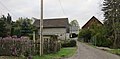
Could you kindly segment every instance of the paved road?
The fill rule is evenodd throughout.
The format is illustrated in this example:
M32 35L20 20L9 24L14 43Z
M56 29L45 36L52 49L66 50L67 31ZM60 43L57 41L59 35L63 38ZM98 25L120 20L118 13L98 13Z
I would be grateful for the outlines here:
M83 43L78 43L78 50L77 54L76 54L73 56L69 58L64 58L67 59L120 59L120 57L116 55L111 54L107 52L94 48Z

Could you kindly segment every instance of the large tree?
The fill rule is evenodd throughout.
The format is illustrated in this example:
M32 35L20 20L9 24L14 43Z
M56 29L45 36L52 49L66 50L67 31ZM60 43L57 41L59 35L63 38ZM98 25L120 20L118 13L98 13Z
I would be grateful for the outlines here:
M11 35L12 22L12 18L8 12L7 18L6 16L6 21L5 21L7 25L6 27L7 31L7 34L10 35Z
M15 22L13 22L12 27L12 35L23 36L30 36L28 35L32 34L33 30L34 29L32 24L32 20L27 18L20 18Z
M120 0L104 0L104 4L103 2L104 7L103 7L102 11L104 11L105 23L104 21L106 28L107 26L108 32L108 38L114 39L114 42L113 47L116 48L120 48L120 42L119 44L120 40Z
M72 20L70 23L71 26L79 26L78 21L76 20Z
M5 21L6 19L7 18L3 15L0 19L0 37L4 37L7 36L7 32L6 29L7 31L6 26L7 26Z
M31 20L27 18L25 19L23 19L23 21L21 25L21 35L24 36L28 36L32 31L31 23L30 22Z

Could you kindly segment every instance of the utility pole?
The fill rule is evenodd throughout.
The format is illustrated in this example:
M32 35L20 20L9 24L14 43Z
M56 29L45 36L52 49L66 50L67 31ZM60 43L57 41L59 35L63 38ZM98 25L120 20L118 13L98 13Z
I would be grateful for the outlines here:
M40 41L39 39L40 43L40 51L39 52L41 57L43 53L43 37L42 33L43 27L43 0L41 0L41 4L40 7L41 5L40 11L41 9L41 14L40 18L41 16L40 21L40 31L39 29L40 33Z

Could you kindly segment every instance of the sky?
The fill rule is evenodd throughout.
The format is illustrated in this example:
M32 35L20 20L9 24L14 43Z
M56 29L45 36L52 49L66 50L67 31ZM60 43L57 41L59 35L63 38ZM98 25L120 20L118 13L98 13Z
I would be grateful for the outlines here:
M100 20L102 22L104 18L103 16L103 12L101 11L102 7L103 0L44 0L44 18L68 18L69 20L69 22L73 20L77 20L81 28L92 16L94 16ZM7 15L7 13L11 13L10 14L12 17L14 21L18 19L19 17L23 17L26 18L24 17L32 18L32 17L36 18L40 18L40 0L0 0L0 16L4 14L5 15Z

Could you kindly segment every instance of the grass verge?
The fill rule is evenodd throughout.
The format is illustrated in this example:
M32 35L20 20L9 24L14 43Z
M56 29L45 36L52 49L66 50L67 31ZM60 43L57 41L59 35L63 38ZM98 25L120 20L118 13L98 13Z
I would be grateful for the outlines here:
M34 56L33 59L58 59L64 57L69 57L75 54L76 50L76 47L71 47L67 48L63 48L58 52L54 54L49 54L41 56Z
M110 50L107 51L113 54L119 55L120 57L120 49L112 49Z
M112 49L108 48L110 49L101 49L99 50L103 50L113 54L119 55L120 57L120 49ZM96 48L100 49L98 47L88 43L86 43L86 44L91 46L95 48Z

